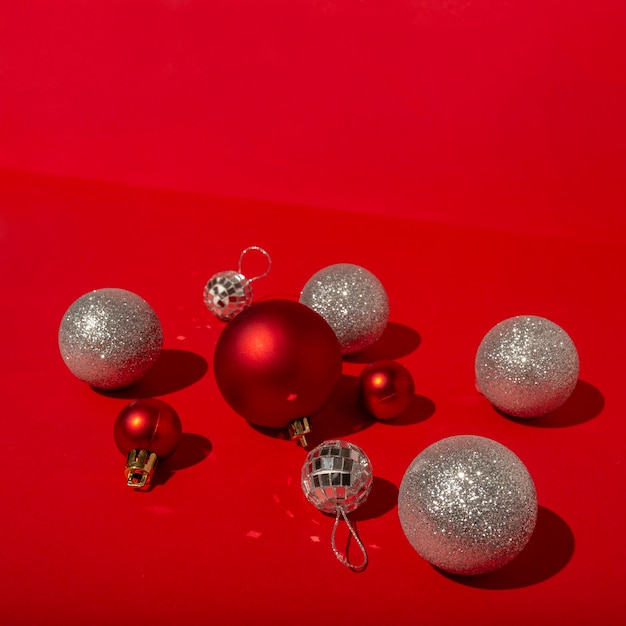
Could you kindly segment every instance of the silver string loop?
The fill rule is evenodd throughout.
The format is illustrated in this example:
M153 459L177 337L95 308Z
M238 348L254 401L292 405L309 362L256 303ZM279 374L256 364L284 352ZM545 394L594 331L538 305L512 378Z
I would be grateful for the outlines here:
M242 268L243 259L246 254L253 251L257 251L264 255L268 262L268 266L266 270L261 274L251 278L247 278L248 282L251 283L256 280L263 278L268 275L271 269L272 265L272 261L269 253L262 248L258 246L251 246L246 248L242 251L239 259L238 270L239 274L243 275Z
M350 523L344 510L341 506L337 506L337 513L331 536L331 543L332 549L337 559L344 565L357 572L363 571L367 565L368 559L366 550L353 527ZM351 535L355 540L361 551L363 556L363 561L359 564L354 564L349 561L346 553L345 557L336 547L335 537L340 519L340 515L343 518L349 530Z

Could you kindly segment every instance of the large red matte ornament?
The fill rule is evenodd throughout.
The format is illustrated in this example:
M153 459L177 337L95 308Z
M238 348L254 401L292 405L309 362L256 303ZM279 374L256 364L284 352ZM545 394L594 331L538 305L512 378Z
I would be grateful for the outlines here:
M141 399L126 405L119 414L114 424L114 440L120 451L127 456L126 476L128 485L141 488L149 483L158 459L162 459L172 454L179 444L182 434L182 426L178 415L170 405L158 399Z
M364 368L359 377L357 384L357 396L362 407L373 416L381 420L391 419L398 416L408 408L414 398L414 383L410 372L398 362L387 360L373 363Z
M315 414L329 401L340 381L342 369L342 355L336 335L326 321L317 313L303 304L286 300L269 300L254 304L234 318L223 330L216 347L214 357L214 368L217 384L227 403L240 415L253 424L274 428L286 427L292 421Z

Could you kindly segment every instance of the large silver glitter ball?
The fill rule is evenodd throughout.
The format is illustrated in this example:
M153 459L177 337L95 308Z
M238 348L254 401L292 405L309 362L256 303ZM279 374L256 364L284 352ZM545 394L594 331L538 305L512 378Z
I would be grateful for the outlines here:
M423 558L436 567L455 574L480 574L496 570L515 558L527 544L535 527L538 507L535 487L529 472L517 456L502 444L487 438L467 435L446 438L428 447L414 459L404 475L399 492L398 510L402 528L411 545Z
M579 358L574 344L565 331L556 324L542 317L534 316L516 316L503 321L492 328L483 339L478 349L475 364L477 388L496 408L507 414L517 417L535 417L551 412L563 404L575 388L579 373Z
M234 271L225 271L216 274L210 278L204 289L203 297L206 307L220 320L229 321L251 305L253 297L251 283L241 273Z
M335 264L322 269L311 277L302 290L300 297L300 302L310 307L323 317L334 331L340 343L342 354L352 354L367 348L378 340L387 326L389 315L389 304L386 292L380 280L365 268L351 264Z
M340 506L347 514L359 507L368 497L373 480L372 467L367 455L356 445L340 440L330 440L324 442L309 452L302 469L301 482L303 491L307 499L324 513L335 513Z
M93 291L80 297L69 307L61 322L58 338L60 352L67 366L75 376L95 387L105 389L117 389L127 387L140 379L160 355L163 339L161 324L155 312L147 302L134 293L122 289L106 288Z

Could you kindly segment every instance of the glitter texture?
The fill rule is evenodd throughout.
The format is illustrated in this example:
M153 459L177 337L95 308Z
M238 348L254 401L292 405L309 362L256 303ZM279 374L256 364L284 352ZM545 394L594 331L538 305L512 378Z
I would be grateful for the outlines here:
M61 354L70 371L78 378L98 388L115 389L126 387L140 379L160 355L163 339L161 324L155 312L145 300L133 293L122 289L107 288L93 291L82 296L69 307L61 322L58 339Z
M500 322L489 331L478 348L475 365L477 388L494 406L503 412L516 417L536 417L554 410L563 404L575 388L579 373L579 359L575 346L566 332L553 322L539 316L516 316Z
M430 446L417 456L407 470L400 486L398 509L402 529L413 547L423 558L436 567L455 574L481 574L496 570L512 560L526 545L534 529L537 516L537 497L533 481L525 466L515 454L498 442L482 437L466 435L446 438Z
M301 292L300 302L310 307L323 317L335 332L340 343L342 354L352 354L367 348L379 339L386 327L389 316L389 304L387 295L381 282L369 271L359 266L351 264L336 264L322 269L310 278Z
M367 456L358 446L342 440L332 440L324 442L309 452L302 469L302 489L307 499L324 513L334 513L339 506L347 513L356 509L369 495L373 479L372 466Z

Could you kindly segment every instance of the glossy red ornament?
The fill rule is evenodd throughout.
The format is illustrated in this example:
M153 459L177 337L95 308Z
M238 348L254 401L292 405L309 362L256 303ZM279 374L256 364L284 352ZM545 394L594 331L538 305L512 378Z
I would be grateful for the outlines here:
M142 487L149 483L158 459L166 458L174 452L180 441L182 434L181 422L175 410L166 402L156 399L140 399L127 404L119 414L114 425L114 440L120 451L127 456L126 476L129 486Z
M373 363L365 367L359 377L357 384L357 397L362 407L375 418L382 420L387 420L397 417L408 408L414 398L414 383L410 372L402 365L395 361L387 360Z
M278 299L259 302L242 312L224 328L216 346L214 357L214 370L217 384L227 403L240 415L253 424L274 428L284 427L294 420L315 414L329 401L340 381L342 369L342 355L337 337L326 321L317 313L299 302Z

